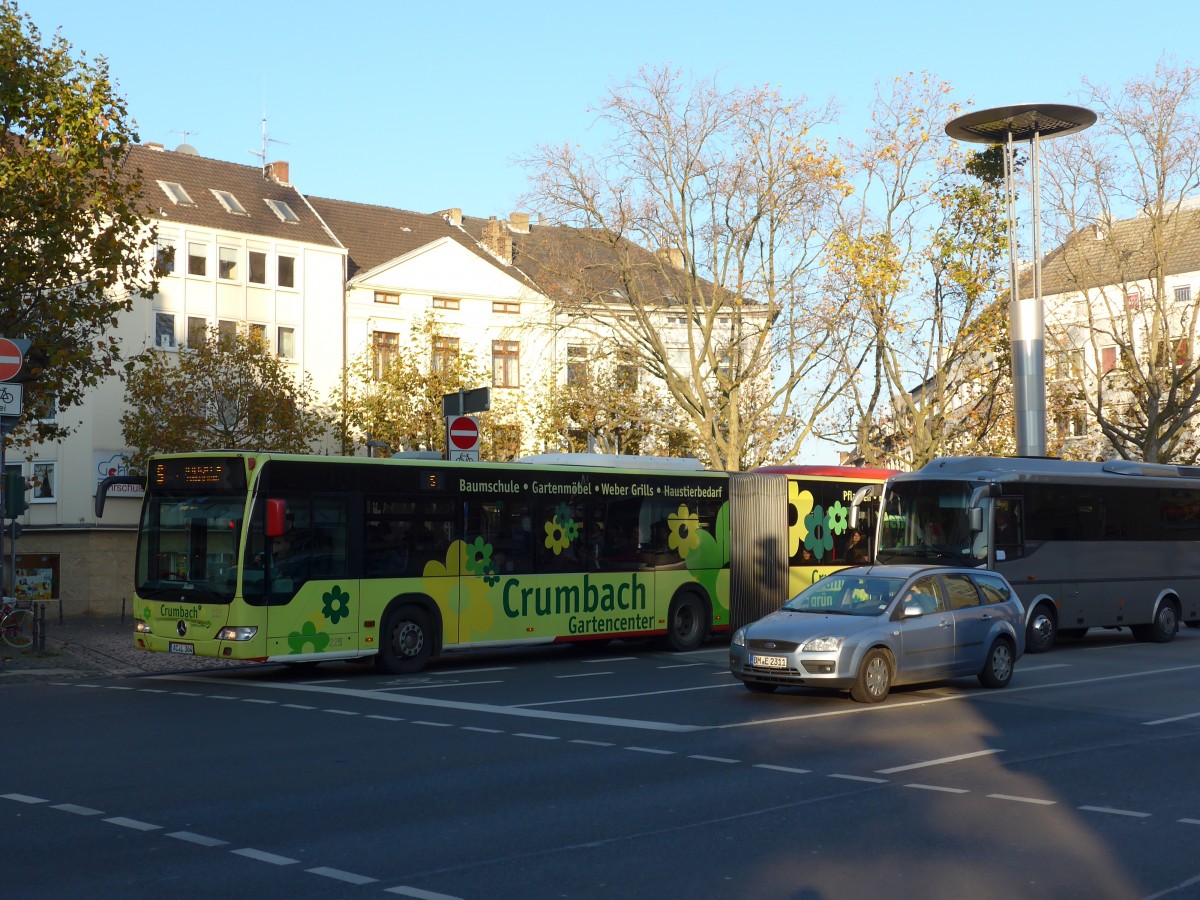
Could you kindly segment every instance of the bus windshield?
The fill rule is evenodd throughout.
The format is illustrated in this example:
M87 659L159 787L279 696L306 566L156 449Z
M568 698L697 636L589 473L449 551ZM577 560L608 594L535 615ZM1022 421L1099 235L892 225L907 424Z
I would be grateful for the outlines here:
M882 564L916 559L939 560L959 564L976 557L978 541L969 526L968 509L973 485L964 481L892 481L885 493L877 557Z
M145 599L179 598L184 591L189 601L228 603L233 599L236 580L235 561L242 528L245 503L245 496L184 495L152 492L144 501L138 551L137 593Z

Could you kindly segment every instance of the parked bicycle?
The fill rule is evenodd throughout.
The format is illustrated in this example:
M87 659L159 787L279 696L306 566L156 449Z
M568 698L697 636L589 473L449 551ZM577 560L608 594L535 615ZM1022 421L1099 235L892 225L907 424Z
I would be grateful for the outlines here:
M0 607L0 638L10 646L16 649L24 649L33 645L35 624L34 611L30 606L21 605L20 601L5 598Z

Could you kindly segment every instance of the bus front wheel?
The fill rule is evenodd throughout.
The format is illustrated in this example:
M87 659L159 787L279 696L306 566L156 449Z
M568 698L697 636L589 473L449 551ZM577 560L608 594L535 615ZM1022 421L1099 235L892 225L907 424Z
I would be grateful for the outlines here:
M1179 622L1177 613L1173 603L1168 600L1162 603L1156 612L1153 621L1146 625L1134 626L1132 630L1136 640L1147 642L1164 643L1171 641L1174 637L1178 629Z
M1057 623L1047 604L1042 603L1035 608L1028 622L1026 641L1026 653L1039 653L1047 651L1054 645L1057 631Z
M381 635L381 643L376 663L382 671L392 674L412 674L424 668L432 654L433 646L433 631L428 614L418 606L405 605L388 614Z

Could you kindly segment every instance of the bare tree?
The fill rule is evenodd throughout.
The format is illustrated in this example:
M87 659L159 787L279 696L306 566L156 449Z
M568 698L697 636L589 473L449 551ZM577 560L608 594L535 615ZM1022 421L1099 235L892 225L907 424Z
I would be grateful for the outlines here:
M843 189L841 166L812 130L832 120L832 107L812 108L764 87L722 92L713 80L687 84L675 70L644 70L633 80L612 90L599 107L599 126L608 132L608 144L593 154L572 146L540 146L526 162L534 182L528 202L558 228L533 230L519 261L559 307L573 329L593 329L623 347L652 379L657 379L692 423L701 455L713 466L735 469L794 456L845 379L828 354L839 313L815 288L814 277L828 230L828 214Z
M1195 352L1200 303L1187 280L1177 277L1200 270L1200 206L1188 197L1200 188L1200 70L1161 59L1150 77L1132 79L1118 91L1084 80L1083 103L1099 111L1099 124L1072 141L1052 143L1046 156L1047 214L1061 245L1043 264L1043 293L1050 299L1048 339L1055 353L1071 361L1059 367L1074 378L1074 396L1095 424L1079 443L1086 454L1192 465L1200 456L1194 421L1200 412L1200 359Z

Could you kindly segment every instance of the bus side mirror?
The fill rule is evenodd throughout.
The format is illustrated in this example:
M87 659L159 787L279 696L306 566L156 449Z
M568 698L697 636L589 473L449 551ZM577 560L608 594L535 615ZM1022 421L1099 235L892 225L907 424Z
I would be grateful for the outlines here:
M973 532L981 532L983 529L983 509L978 507L971 507L968 512L968 518L969 530Z
M286 529L286 501L278 498L274 498L266 500L266 536L270 538L279 537L283 535Z

